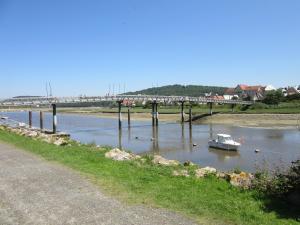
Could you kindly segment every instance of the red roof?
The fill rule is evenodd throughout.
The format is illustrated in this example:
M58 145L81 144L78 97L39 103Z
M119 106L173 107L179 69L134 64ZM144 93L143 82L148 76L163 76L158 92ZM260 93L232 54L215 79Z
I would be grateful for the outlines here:
M235 93L235 88L229 88L225 90L224 94L227 95L234 95Z
M241 90L246 90L248 87L248 85L240 84L237 86L240 87Z
M238 85L239 88L244 91L258 91L264 86L259 85L255 86L250 86L242 84Z

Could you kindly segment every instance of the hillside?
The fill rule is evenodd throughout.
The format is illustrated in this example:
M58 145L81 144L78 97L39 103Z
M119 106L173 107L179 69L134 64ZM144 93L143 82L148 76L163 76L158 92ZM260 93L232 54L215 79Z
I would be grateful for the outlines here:
M221 95L223 95L225 90L228 88L224 87L210 86L192 85L183 86L185 85L179 85L175 84L177 85L171 85L159 87L150 88L134 92L129 92L125 94L131 95L135 95L139 94L146 95L155 95L176 96L194 96L196 97L205 95L205 93L211 93L209 92L215 93Z

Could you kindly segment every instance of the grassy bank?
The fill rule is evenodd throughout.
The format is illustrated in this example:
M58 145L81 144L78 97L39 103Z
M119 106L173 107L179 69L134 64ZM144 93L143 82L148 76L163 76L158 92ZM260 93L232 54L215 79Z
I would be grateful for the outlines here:
M206 224L300 224L299 222L292 218L295 214L292 208L284 203L274 204L271 200L266 198L255 191L246 191L233 187L225 181L212 177L197 179L192 176L188 178L171 176L172 172L174 168L153 165L149 159L144 163L138 161L124 162L116 162L105 158L104 154L107 149L101 149L91 146L82 146L76 145L60 147L10 133L0 130L0 140L6 142L11 143L30 152L37 154L47 160L60 163L78 171L89 177L92 181L99 185L109 193L131 203L149 204L149 205L168 208L192 217Z

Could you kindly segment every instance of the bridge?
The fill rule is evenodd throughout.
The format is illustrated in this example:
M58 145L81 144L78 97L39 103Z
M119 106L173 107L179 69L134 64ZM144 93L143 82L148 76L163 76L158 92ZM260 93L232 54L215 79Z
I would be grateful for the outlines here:
M177 96L165 96L143 95L116 95L114 96L94 96L86 97L88 96L80 97L31 97L17 98L13 98L2 100L0 100L0 106L37 106L57 104L61 103L62 104L68 104L92 103L104 101L111 101L118 102L126 100L131 101L142 102L147 101L161 103L183 102L202 103L217 103L219 104L250 105L254 103L251 101L231 100L217 99L206 97L199 97Z
M184 117L184 107L185 103L189 103L200 104L200 103L209 105L209 114L212 115L213 104L230 104L233 110L235 105L251 105L254 103L251 101L231 100L217 99L206 97L173 96L165 96L143 95L116 95L112 96L102 96L60 97L29 97L13 98L2 100L0 100L0 107L46 107L51 105L53 108L53 133L57 132L56 131L57 122L56 113L56 109L58 104L63 104L65 105L72 104L72 106L83 103L95 103L105 101L110 101L118 103L119 124L120 129L122 125L122 119L121 110L123 101L146 102L151 102L152 106L152 123L153 127L158 126L158 104L161 103L167 103L167 104L176 102L181 104L181 123L185 122ZM192 104L189 104L189 121L191 126L192 118ZM130 126L130 107L128 107L128 123ZM32 118L32 114L33 113L29 112L29 124L31 124ZM42 119L43 117L41 112L41 129L42 127Z

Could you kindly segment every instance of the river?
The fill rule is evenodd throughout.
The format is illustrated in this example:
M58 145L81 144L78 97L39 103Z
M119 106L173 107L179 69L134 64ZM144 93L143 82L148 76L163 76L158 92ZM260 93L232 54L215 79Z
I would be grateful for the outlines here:
M268 170L280 167L280 168L288 166L293 161L300 158L300 132L296 129L279 129L249 128L224 125L193 125L191 130L189 124L169 123L159 123L158 129L153 129L150 121L131 121L131 126L128 128L127 121L123 121L122 131L118 130L118 123L116 119L74 114L58 114L58 130L66 132L70 134L72 139L78 140L83 143L94 143L98 145L107 145L120 148L131 151L138 154L159 154L169 159L179 160L181 162L190 161L201 166L211 166L225 171L232 170L236 168L247 171L252 172L259 168ZM231 152L213 149L208 147L208 140L214 138L219 133L223 133L230 134L236 140L242 143L242 145L237 152ZM7 116L11 119L21 122L28 123L28 112L10 112L8 113L1 113L2 116ZM51 114L46 113L44 117L44 127L50 129L52 126L52 119ZM39 113L33 112L33 126L39 127ZM255 153L255 149L260 149L260 153Z

